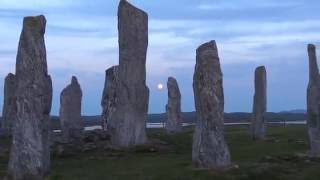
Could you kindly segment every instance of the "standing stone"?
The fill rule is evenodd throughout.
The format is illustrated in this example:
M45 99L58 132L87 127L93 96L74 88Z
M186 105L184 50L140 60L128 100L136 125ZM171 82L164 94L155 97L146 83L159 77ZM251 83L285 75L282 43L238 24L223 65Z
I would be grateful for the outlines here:
M253 109L251 127L251 135L253 139L257 139L260 140L265 138L266 134L266 120L265 116L267 103L267 92L266 94L267 89L267 85L266 70L264 66L261 66L256 68L255 73L255 92L254 96Z
M78 82L76 77L73 76L70 84L61 92L60 99L60 120L62 135L64 140L68 142L77 142L81 140L81 136L84 128L84 124L82 119L81 116L81 110L82 92L81 88Z
M117 92L118 74L118 66L114 66L106 70L106 71L104 88L102 98L101 104L103 112L102 113L102 124L103 130L107 130L107 126L109 123L113 124L118 122L116 121L112 121L112 116L114 112L116 107L117 97Z
M6 134L11 134L12 130L12 128L16 113L16 99L15 94L16 86L15 88L16 80L15 75L11 73L10 73L6 76L4 86L4 99L2 115L2 129L5 130Z
M111 140L114 145L125 147L137 145L146 143L147 140L146 135L146 124L148 108L149 94L149 90L146 84L146 57L148 42L148 15L143 11L131 5L125 0L121 0L118 9L118 21L119 43L119 65L118 72L119 82L117 86L117 105L113 116L115 123L109 124L108 129L112 135Z
M46 22L45 16L30 17L25 17L23 23L23 28L20 38L16 63L16 98L17 112L12 134L13 138L8 169L8 177L15 180L34 179L44 179L45 176L49 174L50 158L50 150L49 146L50 142L49 135L49 124L50 119L49 114L51 110L52 94L52 83L51 78L48 74L47 70L46 51L44 38Z
M195 103L197 121L193 138L193 144L192 159L195 166L199 168L215 168L226 167L231 164L231 160L228 148L224 138L224 101L223 82L218 53L215 41L211 41L200 46L197 50L196 65L193 80L193 84Z
M166 106L167 119L166 126L166 131L169 133L173 133L180 132L182 129L182 124L181 105L181 96L178 84L175 78L169 76L167 84L168 92L168 103Z
M315 45L310 44L308 45L309 65L309 81L307 91L307 116L308 118L307 123L309 139L310 147L310 154L312 155L319 156L320 154L320 82L319 73L316 54L316 49Z

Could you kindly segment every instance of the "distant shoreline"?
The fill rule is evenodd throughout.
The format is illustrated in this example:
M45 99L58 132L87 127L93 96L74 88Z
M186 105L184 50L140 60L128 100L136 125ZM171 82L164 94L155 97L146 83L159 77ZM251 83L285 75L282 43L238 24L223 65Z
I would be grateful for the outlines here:
M306 123L306 121L293 121L289 122L291 121L287 122L269 122L268 124L285 125L305 125ZM163 123L147 123L146 126L146 128L151 129L157 129L164 128L165 126L165 124ZM89 126L85 127L85 131L95 130L98 129L102 129L101 125L97 125L93 126ZM235 125L249 125L250 123L248 122L246 123L227 123L223 124L226 126ZM183 126L186 127L196 125L193 123L183 123ZM55 133L61 132L61 130L57 129L56 129L52 131L57 132Z
M284 124L285 121L287 125L288 124L291 123L291 124L295 123L304 122L307 118L307 117L306 113L298 113L287 111L285 112L277 112L279 113L270 112L266 113L266 120L270 123ZM245 112L235 112L231 113L225 113L224 117L224 121L226 125L231 125L231 124L235 125L237 124L241 125L248 124L251 120L251 113ZM100 115L97 115L93 116L82 116L82 117L84 121L84 125L85 127L89 127L101 125L101 117ZM158 114L149 114L147 119L147 123L152 124L159 123L163 124L166 120L167 118L165 113L162 113ZM194 112L183 112L182 114L182 118L184 123L191 124L196 122L196 113ZM54 129L60 129L60 125L59 118L58 116L51 116L52 121L51 122L51 128Z

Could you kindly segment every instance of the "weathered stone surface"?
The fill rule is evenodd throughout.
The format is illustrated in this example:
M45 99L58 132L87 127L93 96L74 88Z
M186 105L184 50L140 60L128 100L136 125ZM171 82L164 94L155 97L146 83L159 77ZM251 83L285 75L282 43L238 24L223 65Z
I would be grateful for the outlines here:
M77 141L81 140L81 136L84 129L84 123L81 117L81 111L82 91L80 85L78 82L77 78L73 76L70 84L61 92L60 99L60 118L61 130L64 140L69 141L67 142Z
M113 114L115 110L117 99L117 94L118 74L118 66L114 66L106 70L106 71L104 88L102 98L101 104L102 110L102 124L103 130L107 130L107 125L110 123L117 123L116 121L112 121L111 119Z
M307 116L308 118L307 123L309 139L310 147L310 154L313 155L320 155L320 82L318 64L317 65L316 49L315 45L310 44L308 45L309 65L309 81L307 91Z
M260 140L265 138L266 134L266 120L265 116L267 105L267 85L266 70L264 66L261 66L256 68L255 73L255 82L254 80L255 86L255 92L254 97L253 108L251 126L251 135L253 139L257 139Z
M10 73L6 76L4 86L4 99L2 115L2 129L5 130L6 134L11 134L13 122L15 118L17 109L16 106L16 98L15 94L16 88L16 79L14 74Z
M168 92L168 102L166 106L167 121L166 122L166 131L169 133L173 133L180 132L182 129L182 123L181 104L181 95L178 84L175 78L169 76L167 84Z
M197 121L193 138L193 144L192 159L195 166L199 168L217 168L230 166L231 160L227 144L226 144L224 136L224 98L222 73L219 60L218 52L215 41L211 41L200 46L197 50L196 65L193 80L193 84L195 103Z
M50 157L50 153L49 146L50 142L49 135L49 114L51 110L52 94L52 83L51 78L48 74L47 70L46 51L44 39L46 20L44 16L37 16L35 17L25 17L23 23L23 27L19 43L16 65L16 96L17 114L13 127L13 138L9 162L8 173L9 177L16 180L29 179L42 179L49 173Z
M136 145L143 144L147 141L145 129L148 109L149 91L148 87L146 85L146 57L148 42L148 15L143 11L138 9L130 4L126 0L121 0L119 5L118 14L119 47L119 63L118 72L119 82L117 86L117 103L112 119L115 123L108 123L108 130L112 136L111 140L114 145L125 147Z

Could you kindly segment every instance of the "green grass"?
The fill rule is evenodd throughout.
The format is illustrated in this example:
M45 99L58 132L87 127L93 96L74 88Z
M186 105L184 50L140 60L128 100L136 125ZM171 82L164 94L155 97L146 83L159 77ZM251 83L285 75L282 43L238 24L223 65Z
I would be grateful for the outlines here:
M63 158L54 157L52 161L52 170L50 179L55 180L133 180L203 180L262 180L320 180L320 160L316 159L311 161L306 161L294 158L294 154L299 153L303 153L307 151L307 140L305 126L273 127L269 129L268 140L255 142L250 139L247 128L243 126L226 127L226 137L231 153L233 162L239 166L239 169L234 169L224 172L217 172L206 170L197 170L192 167L191 157L192 137L192 130L187 130L183 133L175 135L167 135L161 130L150 130L148 133L150 138L157 139L167 143L164 147L155 152L148 152L143 150L148 147L138 147L132 151L118 152L107 152L105 151L81 153L71 157ZM5 171L7 157L0 157L0 175ZM6 143L1 141L0 143Z

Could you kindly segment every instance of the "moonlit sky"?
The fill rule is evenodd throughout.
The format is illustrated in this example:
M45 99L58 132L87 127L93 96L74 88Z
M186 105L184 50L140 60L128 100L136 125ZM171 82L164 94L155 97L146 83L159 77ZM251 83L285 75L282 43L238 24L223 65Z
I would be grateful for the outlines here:
M167 91L157 91L157 83L166 84L167 76L174 76L178 80L182 96L182 111L194 111L192 80L195 62L195 49L203 43L213 39L217 41L224 78L225 102L225 112L241 111L250 112L252 108L253 84L255 66L266 65L268 77L268 111L279 111L293 109L305 109L308 68L306 45L310 42L320 46L320 23L320 0L261 0L257 1L245 0L160 0L130 0L131 3L146 11L149 15L149 43L147 63L147 82L151 92L150 97L149 109L150 113L164 112L167 99ZM95 115L101 113L100 103L104 81L104 73L106 69L118 63L117 24L117 10L118 0L0 0L0 90L3 91L3 81L8 72L15 72L15 60L19 36L22 26L22 18L26 16L44 14L47 19L46 44L47 48L47 57L49 72L52 77L54 92L52 114L57 115L59 111L59 96L61 91L70 81L72 75L76 75L82 86L83 94L83 100L82 115ZM0 99L2 109L3 94Z

